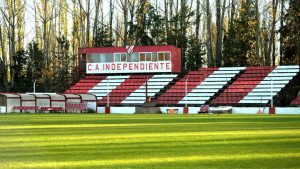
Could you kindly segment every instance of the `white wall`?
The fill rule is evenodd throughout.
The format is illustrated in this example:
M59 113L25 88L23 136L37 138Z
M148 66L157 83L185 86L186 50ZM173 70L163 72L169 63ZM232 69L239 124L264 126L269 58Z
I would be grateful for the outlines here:
M262 108L264 107L258 108L260 107L232 107L232 114L257 114L257 113L259 110L260 109L263 114L269 114L269 109L268 107ZM275 109L275 113L278 114L300 114L300 107L276 107ZM111 108L110 112L113 114L134 114L135 112L135 107L109 107ZM167 114L167 109L178 109L178 114L183 114L183 107L160 107L160 109L163 114ZM198 112L200 109L200 107L189 107L189 114L198 114ZM105 107L98 107L98 113L104 113L105 111Z
M269 114L269 109L268 107L262 108L264 107L258 108L260 107L233 107L232 110L232 114L257 114L260 108L261 113L262 111L263 113L264 114Z
M134 114L135 112L135 107L110 107L110 113L115 114ZM98 113L105 113L105 107L98 107Z
M4 106L0 106L0 113L6 113L6 107Z

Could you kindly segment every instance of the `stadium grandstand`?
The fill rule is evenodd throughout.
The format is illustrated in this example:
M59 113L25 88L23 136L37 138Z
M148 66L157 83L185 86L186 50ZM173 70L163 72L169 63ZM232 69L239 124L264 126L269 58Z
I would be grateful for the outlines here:
M172 108L182 112L201 112L201 107L206 106L213 108L223 107L227 108L238 107L242 108L279 107L300 106L299 88L300 74L298 65L276 66L234 67L226 67L200 68L195 71L190 71L185 74L181 74L181 62L180 49L173 46L129 46L127 47L89 48L82 48L78 50L79 56L79 66L78 71L80 75L80 80L63 93L64 100L70 96L93 96L95 100L92 99L96 111L109 113L111 108L119 108L118 111L128 108L142 107L150 104L154 107L160 107L162 111L167 111ZM7 105L7 99L20 96L15 96L2 94L0 99L2 108ZM66 101L60 107L66 109L71 103L71 99L70 102ZM9 106L13 109L21 111L22 107L15 107ZM45 110L52 110L49 104ZM40 96L30 95L35 97L31 100L37 99ZM37 111L35 106L33 111ZM6 113L9 108L5 108ZM78 101L82 103L83 99ZM185 111L183 107L187 108Z

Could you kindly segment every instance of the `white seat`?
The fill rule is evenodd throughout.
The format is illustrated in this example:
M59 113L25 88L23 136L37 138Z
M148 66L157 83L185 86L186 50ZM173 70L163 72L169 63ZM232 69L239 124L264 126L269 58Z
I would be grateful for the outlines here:
M266 77L265 76L264 81L279 81L288 80L288 81L292 79L294 77Z
M196 89L220 89L224 86L222 85L208 86L209 85L200 85L195 88Z
M299 72L299 68L295 69L275 69L271 72L274 73L298 73Z
M270 101L268 100L242 100L238 103L251 104L251 103L256 104L260 104L258 103L265 104L266 104Z
M187 96L194 97L206 97L204 96L210 97L214 95L216 93L188 93Z
M257 88L282 88L286 85L284 84L260 84L255 87Z
M231 78L227 80L229 80L237 74L213 74L208 77L209 78Z
M188 104L203 104L206 102L204 101L188 101ZM187 102L184 100L182 100L177 103L179 104L184 104Z
M270 83L275 84L286 84L290 81L261 81L260 84L272 84Z
M194 97L186 96L181 100L185 100L192 101L201 100L205 101L210 99L210 97Z
M146 101L141 100L137 101L139 100L134 101L130 100L126 100L122 101L122 104L142 104Z
M201 82L201 86L202 84L205 85L223 85L227 84L227 81L215 82L209 82L203 81L205 82Z
M164 75L153 75L153 78L173 78L177 77L177 74L168 74Z
M237 74L241 71L237 70L223 71L218 71L220 70L216 71L212 74L225 74L223 75L230 74Z
M216 82L225 81L226 82L230 80L229 78L207 78L203 81L208 82Z
M264 89L260 88L256 88L251 91L253 92L272 92L270 91L276 92L278 92L282 89L280 88L272 88L274 89L268 88L262 88Z
M262 97L256 96L249 96L249 95L245 97L244 96L243 100L271 100L272 97L267 95L261 96Z
M134 100L144 101L147 99L144 97L127 97L126 99L127 101Z
M202 93L200 92L205 93L215 93L219 91L219 89L196 89L198 88L194 89L190 92L197 93Z
M272 77L270 78L277 77L292 77L296 75L298 73L273 73L273 72L267 75L269 76L266 77Z
M277 66L276 69L285 69L298 68L299 70L299 65L285 65L283 66Z
M258 96L256 97L263 96L271 96L271 95L275 96L277 94L273 92L272 93L270 92L263 92L265 93L259 92L251 92L250 94L249 92L247 96Z

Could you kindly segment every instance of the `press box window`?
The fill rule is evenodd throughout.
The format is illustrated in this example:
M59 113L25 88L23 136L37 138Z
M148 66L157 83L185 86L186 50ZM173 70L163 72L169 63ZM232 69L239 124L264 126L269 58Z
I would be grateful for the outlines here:
M140 53L140 61L145 61L146 57L146 54L144 53Z
M164 53L158 53L158 61L164 61Z
M139 60L139 58L138 53L132 53L131 55L127 55L127 62L138 62Z
M127 54L125 53L117 53L113 56L115 56L115 62L126 62L127 58Z
M161 61L170 61L171 60L171 56L170 52L162 52L158 53L158 60Z
M146 61L152 61L152 57L151 59L152 56L152 53L146 53Z

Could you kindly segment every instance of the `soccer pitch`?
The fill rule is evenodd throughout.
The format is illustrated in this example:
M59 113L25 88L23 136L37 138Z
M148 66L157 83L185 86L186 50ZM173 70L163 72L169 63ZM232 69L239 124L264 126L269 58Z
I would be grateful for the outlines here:
M45 168L120 168L134 169L147 168L163 169L202 168L220 168L224 169L241 168L279 168L300 168L300 115L282 116L276 115L272 116L266 115L249 116L245 115L115 115L81 114L2 114L0 118L0 168L6 169L15 168L25 169L30 168L40 169Z

